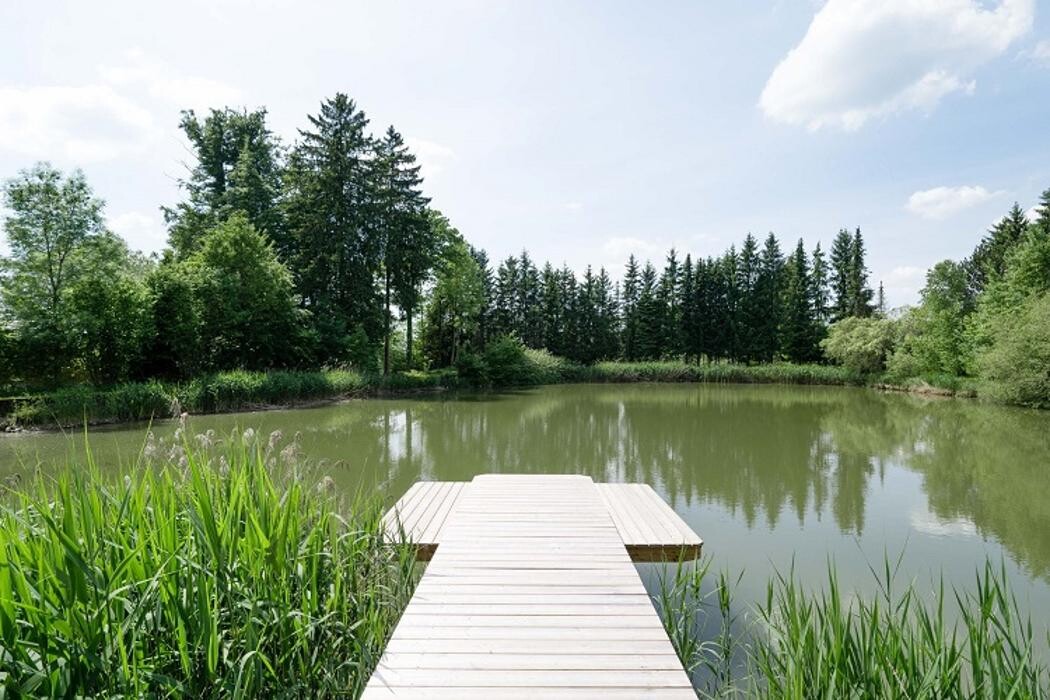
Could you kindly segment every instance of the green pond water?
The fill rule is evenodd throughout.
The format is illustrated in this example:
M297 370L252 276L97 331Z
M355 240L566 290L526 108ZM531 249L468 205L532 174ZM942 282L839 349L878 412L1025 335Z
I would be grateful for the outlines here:
M713 385L566 385L503 394L360 400L322 407L189 418L189 431L226 433L250 427L265 435L280 429L286 441L299 432L302 452L346 491L378 489L390 504L416 480L465 480L484 472L583 473L599 481L645 482L653 486L704 539L715 570L744 571L736 599L743 605L763 598L765 582L774 569L794 568L797 576L817 587L825 582L827 561L834 560L843 587L862 594L875 589L869 564L881 569L884 555L901 559L898 582L928 586L942 573L946 583L969 587L986 558L1005 563L1014 591L1041 631L1050 623L1050 413L1003 408L962 400L937 400L851 388ZM27 433L0 436L0 479L16 471L29 475L39 462L52 463L82 450L83 434ZM133 459L143 444L146 425L91 430L90 442L97 461L105 465ZM177 425L169 421L152 425L156 436L170 438ZM660 566L644 565L641 572L652 587Z

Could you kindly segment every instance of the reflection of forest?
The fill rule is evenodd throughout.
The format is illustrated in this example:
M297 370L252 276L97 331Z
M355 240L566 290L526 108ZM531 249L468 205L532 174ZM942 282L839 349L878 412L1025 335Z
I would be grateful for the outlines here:
M479 472L579 472L601 480L643 481L654 485L672 504L713 501L739 515L749 526L762 518L772 527L787 512L804 521L809 513L829 513L842 531L860 533L865 525L865 497L871 477L882 477L889 463L920 472L931 510L938 518L971 520L983 535L995 537L1035 575L1050 574L1050 507L1043 492L1050 445L1050 414L997 408L966 401L945 401L838 388L617 385L557 387L522 394L461 401L376 402L357 406L366 410L325 412L328 424L314 427L350 435L354 453L346 456L359 481L363 472L400 494L416 478L464 480Z
M1050 456L1050 412L1008 409L967 401L936 400L857 389L823 387L675 385L579 385L551 387L490 397L370 400L312 409L191 418L193 433L213 429L221 436L249 424L263 436L280 429L287 440L301 432L303 453L347 491L379 487L394 499L418 479L466 480L481 472L579 472L604 481L628 480L650 483L674 506L715 502L749 525L776 525L783 517L803 522L817 514L829 518L844 532L861 534L865 526L866 502L872 477L882 478L891 464L919 473L930 511L941 520L971 522L982 535L995 538L1033 575L1050 579L1050 501L1046 497ZM37 461L62 463L81 449L61 434L11 435L0 446L0 478L11 472L30 473ZM104 464L130 460L142 450L143 426L92 432L92 452ZM156 434L170 440L176 423L154 424Z

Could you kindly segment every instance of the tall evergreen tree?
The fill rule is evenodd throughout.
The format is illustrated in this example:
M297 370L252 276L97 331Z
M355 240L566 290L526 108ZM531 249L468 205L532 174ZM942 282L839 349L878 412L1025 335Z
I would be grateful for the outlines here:
M374 217L371 223L379 252L384 306L383 314L384 330L383 374L390 373L391 315L392 301L398 303L407 320L407 346L406 361L411 362L412 316L421 295L421 285L429 274L438 253L432 223L428 220L426 207L430 200L422 195L422 182L415 156L410 153L400 134L391 126L377 146L376 156L372 162L373 176Z
M518 315L520 326L518 330L520 339L529 347L538 348L542 346L543 328L540 300L541 289L539 272L524 249L519 259L519 268L520 272L518 281L517 298Z
M813 302L815 317L819 323L827 323L829 316L828 273L827 266L819 241L815 247L812 255L811 278L811 283L813 294Z
M830 270L831 304L830 320L838 321L851 315L853 304L850 295L851 273L853 262L853 238L846 229L840 229L833 242L830 254Z
M663 331L664 308L660 298L659 285L656 270L651 263L647 262L641 273L637 306L638 323L637 328L636 346L638 359L651 360L660 358L664 352Z
M623 331L623 355L629 362L640 358L638 348L638 333L639 327L638 308L641 280L637 259L631 254L628 261L624 276L621 308L622 316L621 324Z
M754 294L757 307L763 311L754 318L754 353L757 359L768 362L774 359L780 347L779 329L782 318L783 257L776 236L771 232L765 240L759 262L759 270L756 280Z
M382 336L382 304L375 283L381 249L374 234L374 192L371 162L376 148L366 131L368 121L365 115L347 95L340 93L322 103L319 114L308 116L311 129L299 132L301 139L291 154L286 178L288 195L287 212L291 253L290 261L302 305L312 313L323 357L339 359L346 355L351 334L360 327L372 344Z
M667 256L664 269L659 282L658 295L660 302L661 316L659 320L661 329L662 353L676 357L681 356L681 320L679 302L681 280L679 264L676 251L672 247Z
M857 228L851 240L849 274L847 287L849 300L849 315L857 317L866 317L871 315L873 308L872 304L873 292L868 283L868 272L865 261L865 248L860 228Z
M511 256L503 261L497 269L494 284L493 311L492 327L493 337L508 334L520 336L521 330L521 323L519 295L521 284L521 275L517 257Z
M1015 202L1006 216L991 228L964 264L967 270L971 293L976 295L983 291L991 280L1001 277L1004 273L1010 254L1020 244L1029 228L1029 222L1019 204ZM1043 196L1050 195L1050 189Z
M757 241L753 235L749 233L746 238L739 254L736 269L736 292L738 296L736 319L736 342L735 357L745 361L751 361L759 357L761 344L758 337L766 310L757 289L761 264Z
M809 268L803 241L800 239L794 252L788 261L786 267L784 294L784 310L782 330L782 351L785 357L794 362L807 362L819 358L818 338L818 321L815 309L813 280Z

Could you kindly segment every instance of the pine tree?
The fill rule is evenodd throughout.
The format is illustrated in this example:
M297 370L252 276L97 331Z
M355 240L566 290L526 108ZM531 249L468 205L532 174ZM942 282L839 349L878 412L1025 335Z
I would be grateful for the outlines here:
M873 292L868 284L868 272L865 262L865 250L861 230L857 228L851 242L849 273L847 286L849 301L848 307L849 315L857 317L867 317L871 315L873 309L872 304Z
M1019 204L1015 202L1006 216L993 226L964 264L967 269L971 291L976 297L992 280L1000 278L1005 272L1006 264L1010 254L1021 242L1029 228L1029 222ZM1050 195L1050 189L1043 196ZM1046 220L1045 214L1039 219Z
M678 305L680 312L680 351L688 358L695 360L699 357L698 342L698 317L696 287L696 277L691 256L687 254L682 266Z
M883 317L887 316L887 310L884 286L882 281L880 279L877 295L877 299L876 308L878 316Z
M623 357L630 362L639 359L638 347L637 343L639 327L638 306L640 291L640 276L638 262L633 254L629 257L624 277L621 310L622 315L621 324L623 331Z
M567 349L564 344L564 310L565 303L561 293L561 282L557 272L548 261L544 266L540 275L542 331L542 340L543 346L556 355L565 355Z
M596 359L610 359L617 356L619 348L618 305L615 290L606 269L601 267L596 282L596 290L595 305L597 313L597 318L595 330L595 353Z
M494 294L492 332L494 338L507 334L520 336L521 326L519 297L520 281L520 272L518 260L515 256L510 256L502 262L497 270L494 285Z
M481 291L477 322L474 326L474 337L469 340L479 350L484 348L492 336L494 292L495 286L492 272L487 252L482 249L468 246L468 250L478 267Z
M814 286L806 255L803 241L800 239L797 246L786 267L784 295L784 311L782 331L782 352L790 360L796 362L807 362L819 358L816 310L814 303Z
M779 328L782 316L782 275L784 262L776 236L771 232L766 239L760 256L759 267L754 293L757 304L755 309L761 309L761 313L754 318L755 357L768 363L774 359L780 347Z
M662 342L662 354L677 357L681 355L681 324L679 304L680 282L681 284L677 252L672 248L667 255L665 267L661 276L658 289L661 311L660 321Z
M736 340L735 356L748 363L760 356L760 342L758 338L766 311L763 307L761 298L757 292L760 264L757 242L753 235L748 234L740 251L736 268L736 291L738 299L735 316Z
M368 120L349 97L341 93L322 103L319 115L308 117L311 129L300 132L301 139L291 154L286 178L289 264L294 274L297 291L303 306L311 311L320 341L322 358L345 358L349 336L360 326L372 343L382 335L382 303L375 284L375 274L380 266L380 249L373 225L375 218L372 167L375 151L374 143L366 132Z
M831 310L830 317L831 321L838 321L851 315L853 305L850 295L851 271L853 263L853 238L846 229L840 229L833 242L830 255Z
M827 323L829 315L828 276L827 266L819 241L815 246L812 256L811 281L815 317L819 323Z
M656 271L652 264L647 262L640 277L639 296L637 306L638 324L636 341L638 359L649 360L658 359L662 356L664 348L663 337L663 319L665 315L663 304L660 298L659 285Z
M530 347L537 348L542 347L543 322L540 304L540 279L538 270L529 257L527 252L523 250L519 259L519 273L517 297L518 316L520 325L519 330L519 336L524 344Z
M433 267L438 252L434 232L425 209L430 200L422 195L422 182L415 156L409 152L400 134L391 126L376 147L376 156L372 162L374 216L371 224L379 251L384 308L384 335L383 374L390 373L391 303L396 301L406 316L407 362L411 363L412 329L412 316L422 292L421 287Z

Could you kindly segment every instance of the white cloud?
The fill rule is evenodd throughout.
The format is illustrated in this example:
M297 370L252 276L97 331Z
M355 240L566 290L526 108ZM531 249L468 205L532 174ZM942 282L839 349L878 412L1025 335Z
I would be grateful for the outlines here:
M582 202L575 201L566 202L563 206L566 210L571 211L578 211L582 210L583 206Z
M0 86L0 150L36 160L56 160L80 164L110 160L151 151L174 124L173 108L198 108L227 105L239 98L238 90L213 80L179 75L166 66L149 60L139 50L126 53L124 64L114 67L100 67L97 80L80 85L36 86Z
M108 225L111 230L121 236L127 243L130 248L147 253L160 251L166 246L167 233L159 216L153 216L134 211L130 211L108 217Z
M182 109L192 109L200 111L238 103L241 99L241 92L233 86L208 78L180 75L169 66L151 59L141 50L136 49L126 52L123 65L101 67L99 71L102 79L107 84L118 88L146 94L154 100L167 103Z
M1050 66L1050 40L1041 40L1034 46L1030 52L1030 56L1036 61Z
M919 292L925 284L926 269L916 266L896 266L882 279L888 298L908 302L917 298Z
M602 251L606 260L611 264L624 265L632 253L638 260L643 266L646 261L654 261L654 265L665 256L670 246L661 243L649 241L633 237L612 237L603 244Z
M405 143L416 157L424 177L433 177L439 175L456 155L452 148L429 140L415 137L405 137Z
M982 186L964 186L950 187L942 186L926 190L916 191L909 198L906 206L909 211L926 219L939 220L950 217L964 210L983 203L1001 194L1001 191L991 192Z
M1033 223L1039 218L1040 214L1040 207L1034 206L1025 211L1025 217L1029 223Z
M1030 30L1034 15L1034 0L1005 0L989 10L973 0L829 0L814 17L803 39L774 69L762 93L759 106L769 118L788 124L804 125L813 130L830 126L853 131L872 119L912 110L930 112L948 93L972 93L976 84L970 76L977 67L1002 53L1016 39Z

